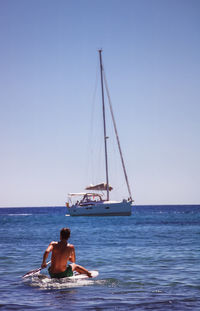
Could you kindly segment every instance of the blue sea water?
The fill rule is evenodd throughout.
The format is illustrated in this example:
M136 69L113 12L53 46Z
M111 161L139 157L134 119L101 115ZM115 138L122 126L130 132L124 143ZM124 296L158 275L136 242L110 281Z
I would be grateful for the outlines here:
M178 206L133 206L133 214L129 217L67 217L65 207L29 208L0 208L0 310L40 310L44 311L65 310L164 310L176 310L180 311L189 310L200 310L200 206ZM66 226L71 228L71 235L70 242L75 245L77 262L89 269L99 271L99 276L95 279L90 279L74 282L61 282L32 278L24 281L21 276L28 271L40 267L43 253L50 241L59 239L59 232L61 228ZM47 275L47 268L41 272Z

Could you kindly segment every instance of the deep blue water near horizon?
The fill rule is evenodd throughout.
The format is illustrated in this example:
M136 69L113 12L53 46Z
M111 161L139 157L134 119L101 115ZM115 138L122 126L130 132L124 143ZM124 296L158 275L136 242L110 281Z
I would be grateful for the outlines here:
M0 208L0 310L40 310L44 311L65 310L165 310L176 310L180 311L189 310L195 311L200 309L200 205L173 205L168 206L133 206L133 214L129 217L67 217L65 207L19 208ZM71 228L71 235L70 242L75 245L77 262L91 270L98 270L100 274L96 279L88 279L81 282L44 282L35 278L23 281L21 276L28 271L40 267L43 254L50 241L59 239L59 232L61 228L66 226ZM41 272L47 275L47 268Z

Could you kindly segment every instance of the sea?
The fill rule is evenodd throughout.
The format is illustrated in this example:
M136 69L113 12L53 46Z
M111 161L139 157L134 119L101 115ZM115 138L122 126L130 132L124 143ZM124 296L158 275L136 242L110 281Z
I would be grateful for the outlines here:
M92 217L74 217L66 216L66 207L52 207L0 208L0 310L35 310L47 311L62 310L135 310L139 311L150 310L157 310L161 311L175 310L180 311L189 310L193 311L200 310L200 205L175 205L163 206L133 206L132 216ZM70 243L75 245L77 263L91 270L99 270L98 278L79 280L51 280L48 276L48 269L43 269L40 273L42 277L35 276L28 278L21 278L25 273L31 270L40 268L44 251L51 241L59 241L59 232L62 227L69 227L71 231Z

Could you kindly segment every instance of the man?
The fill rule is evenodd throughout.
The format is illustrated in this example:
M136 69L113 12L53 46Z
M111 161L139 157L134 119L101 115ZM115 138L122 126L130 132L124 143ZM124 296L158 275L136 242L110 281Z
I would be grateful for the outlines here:
M49 269L48 270L51 277L52 278L61 278L66 277L73 276L73 271L76 271L81 274L85 274L91 277L91 273L83 267L75 263L76 259L75 253L75 249L73 245L68 243L68 240L70 236L70 229L68 228L63 228L60 232L60 240L61 241L57 242L52 241L47 248L43 256L43 261L41 267L41 268L45 268L47 266L46 261L50 252L52 252L51 261L51 265ZM68 262L68 261L73 262L67 266Z

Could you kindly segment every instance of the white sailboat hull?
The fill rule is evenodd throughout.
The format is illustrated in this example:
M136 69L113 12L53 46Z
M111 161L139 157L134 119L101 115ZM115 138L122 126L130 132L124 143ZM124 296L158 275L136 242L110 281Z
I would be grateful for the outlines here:
M110 201L106 201L98 203L93 204L89 204L85 206L75 205L70 206L72 207L67 207L68 212L70 216L130 216L132 212L132 203L128 201L125 200L121 202Z

